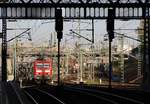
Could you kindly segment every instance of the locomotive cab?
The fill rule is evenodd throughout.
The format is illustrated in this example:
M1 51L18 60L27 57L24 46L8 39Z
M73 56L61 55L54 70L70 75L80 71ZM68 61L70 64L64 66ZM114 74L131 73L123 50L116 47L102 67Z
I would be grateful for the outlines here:
M52 78L52 60L38 60L34 61L33 65L34 63L34 70L33 68L34 72L34 80L37 81L45 81L53 79Z

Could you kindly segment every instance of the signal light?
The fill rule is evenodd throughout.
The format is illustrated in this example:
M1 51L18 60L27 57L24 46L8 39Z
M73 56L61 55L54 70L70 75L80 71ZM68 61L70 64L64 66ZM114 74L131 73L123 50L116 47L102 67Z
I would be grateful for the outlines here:
M115 31L114 30L114 19L110 18L108 18L107 21L107 32Z
M55 9L55 29L57 33L57 39L60 41L62 39L63 35L62 30L63 32L63 20L62 13L62 9Z
M56 32L60 32L63 31L63 20L62 13L62 9L55 9L55 19L56 17L55 22L55 28Z
M109 35L109 40L111 43L113 38L114 40L114 22L115 10L113 9L109 9L108 12L107 26L107 31Z

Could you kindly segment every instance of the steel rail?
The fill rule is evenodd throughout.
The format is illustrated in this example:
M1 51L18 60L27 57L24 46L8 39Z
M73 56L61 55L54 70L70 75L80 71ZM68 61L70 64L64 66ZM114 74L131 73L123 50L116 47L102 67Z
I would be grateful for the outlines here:
M110 103L108 104L120 104L117 102L104 97L100 96L98 96L94 94L87 92L86 92L82 90L77 90L76 88L76 90L69 87L63 89L67 91L69 91L67 90L78 92L83 93L87 95L92 96L99 99L105 101Z
M77 88L68 86L66 87L69 88L78 90L82 91L80 90L85 91L91 93L103 94L106 95L111 96L124 100L134 103L139 104L144 104L144 103L133 99L121 96L117 95L118 94L114 94L107 92L102 91L91 89L87 89L83 88L85 89L81 88Z
M14 84L10 82L11 83L7 83L10 84L10 85L14 90L17 96L19 101L20 101L21 104L25 104L23 101L23 100L20 96L16 89L16 86L12 85Z
M26 91L24 89L24 92L27 96L31 98L31 99L35 104L39 104L34 98L33 96Z
M27 91L31 90L32 91L33 90L37 92L38 93L40 93L45 94L45 95L50 97L56 101L60 103L58 104L67 104L62 101L58 99L58 98L47 92L36 88L25 88L24 90L27 95L33 100L33 102L35 102L37 103L35 104L40 104L38 103L37 102L35 98L34 99L33 95L30 94L31 93ZM27 94L27 93L28 93L28 94Z
M58 99L58 98L47 92L39 89L34 89L42 93L44 93L49 96L58 101L59 103L64 104L65 104L65 103Z

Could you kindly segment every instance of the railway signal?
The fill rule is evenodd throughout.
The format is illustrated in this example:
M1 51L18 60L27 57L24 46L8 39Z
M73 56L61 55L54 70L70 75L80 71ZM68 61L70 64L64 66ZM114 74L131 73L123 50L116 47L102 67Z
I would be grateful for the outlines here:
M56 9L55 14L55 29L57 33L57 37L59 41L62 39L63 35L62 30L63 32L63 20L62 13L62 9Z
M112 74L112 65L111 52L111 44L112 40L114 37L114 19L115 13L115 9L111 8L108 9L108 13L107 26L107 30L109 37L109 88L111 88L111 84Z
M115 13L114 9L109 9L108 12L107 26L107 31L109 35L109 39L112 43L112 39L114 38L114 17Z
M58 45L58 87L60 84L60 42L63 36L63 31L62 33L63 29L63 20L62 13L62 9L57 9L56 7L55 12L55 29L57 33Z

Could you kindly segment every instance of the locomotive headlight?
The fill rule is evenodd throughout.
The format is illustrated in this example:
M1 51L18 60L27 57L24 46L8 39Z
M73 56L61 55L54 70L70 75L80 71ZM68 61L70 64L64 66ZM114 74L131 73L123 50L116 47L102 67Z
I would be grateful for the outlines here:
M43 71L41 70L36 70L37 73L41 73Z
M51 71L49 70L45 70L46 73L49 73Z

